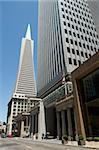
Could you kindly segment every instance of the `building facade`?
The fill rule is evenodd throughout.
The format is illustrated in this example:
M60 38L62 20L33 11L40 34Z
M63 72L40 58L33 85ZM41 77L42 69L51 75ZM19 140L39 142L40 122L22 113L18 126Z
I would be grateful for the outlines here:
M88 2L90 9L91 12L95 23L96 29L98 33L99 36L99 14L98 16L99 12L99 1L97 0L88 0Z
M45 87L50 82L58 76L65 71L66 73L70 73L82 63L93 55L99 48L98 42L99 42L98 36L90 10L86 1L77 0L71 1L73 0L45 1L41 0L39 1L39 5L38 24L39 24L38 31L38 83L37 83L39 94L41 89ZM45 72L46 73L42 76L43 72Z
M77 128L77 124L75 110L75 106L73 100L74 99L73 95L73 91L71 77L71 72L82 64L99 50L99 43L98 34L97 34L92 15L90 11L89 6L86 0L59 0L49 1L39 0L38 25L38 70L37 87L37 91L38 95L43 99L45 110L46 132L48 132L54 137L60 138L64 135L67 134L69 140L73 140L77 139L78 132ZM50 125L50 120L52 121Z
M79 134L88 137L98 137L99 135L99 52L95 54L91 59L87 61L82 65L74 71L72 73L72 78L74 89L73 91L74 95L74 103L76 111L77 121L77 127Z
M12 133L14 130L16 124L14 122L14 118L20 113L24 111L25 112L29 111L31 107L33 107L35 102L36 92L35 78L34 71L33 54L34 42L31 38L31 34L30 25L28 25L27 31L25 36L22 40L20 55L20 59L19 68L18 72L17 77L15 88L13 93L11 99L8 104L7 124L7 134L12 134Z

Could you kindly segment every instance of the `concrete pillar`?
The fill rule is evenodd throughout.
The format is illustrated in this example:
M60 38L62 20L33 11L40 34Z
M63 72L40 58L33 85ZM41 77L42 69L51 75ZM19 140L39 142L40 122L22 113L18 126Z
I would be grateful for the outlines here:
M78 140L78 135L77 124L77 120L75 110L74 108L74 116L75 128L75 138L77 142Z
M23 137L24 133L24 121L21 121L21 137Z
M32 129L32 116L30 114L29 121L29 129L30 135L31 137Z
M12 134L12 123L13 115L13 111L14 101L12 101L12 103L11 108L8 109L11 109L11 113L9 117L8 118L8 123L7 134L10 135Z
M65 110L62 110L61 112L62 124L62 135L66 135L66 127L65 114Z
M38 137L40 141L42 139L42 135L43 133L45 137L46 131L45 118L45 113L43 101L41 99L40 104L40 110L38 116Z
M68 126L68 139L71 140L73 135L72 128L72 124L71 115L71 111L69 107L67 110L67 114Z
M37 114L35 114L35 133L37 133Z
M74 101L75 109L77 124L77 128L78 134L83 136L85 138L86 137L84 125L82 114L80 103L79 94L78 93L79 87L79 83L77 87L77 82L74 78L73 80L73 83L74 87L73 91L74 97Z
M57 135L59 140L61 137L61 128L60 121L61 121L60 118L61 120L60 115L59 113L61 112L57 112L56 114L57 120Z
M29 133L29 118L30 117L26 116L26 133Z
M34 119L34 115L32 113L32 133L33 135L35 131L34 127L34 122L35 124L34 120L35 121Z

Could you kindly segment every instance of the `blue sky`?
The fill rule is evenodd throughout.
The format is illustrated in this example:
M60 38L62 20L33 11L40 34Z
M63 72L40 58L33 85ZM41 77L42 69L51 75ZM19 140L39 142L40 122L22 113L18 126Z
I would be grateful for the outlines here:
M38 21L37 14L38 10L37 9L37 0L9 0L4 1L0 2L0 120L2 121L6 121L7 108L7 104L11 97L16 80L16 76L18 68L20 51L21 44L21 40L25 35L27 24L29 23L31 24L32 32L32 38L33 38L35 43L34 52L34 59L35 71L36 73L37 63L37 19Z

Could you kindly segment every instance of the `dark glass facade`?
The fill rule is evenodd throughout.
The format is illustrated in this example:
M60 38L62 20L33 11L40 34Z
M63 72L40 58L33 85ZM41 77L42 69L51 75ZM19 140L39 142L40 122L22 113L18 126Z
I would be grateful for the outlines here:
M89 102L95 99L99 98L99 69L90 74L85 77L81 80L83 89L84 98L86 102Z
M86 133L87 136L99 136L99 68L93 72L91 72L91 73L80 80L80 85L81 91L80 93L82 98L81 99L81 105L82 111L84 122Z

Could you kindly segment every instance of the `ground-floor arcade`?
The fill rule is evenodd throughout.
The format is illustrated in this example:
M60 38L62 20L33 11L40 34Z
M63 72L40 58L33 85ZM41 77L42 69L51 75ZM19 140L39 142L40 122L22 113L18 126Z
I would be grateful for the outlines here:
M75 108L73 102L73 97L71 94L70 100L66 101L68 100L66 100L62 102L58 103L56 108L57 110L56 114L57 116L57 135L60 140L62 137L62 136L66 135L71 142L71 140L76 141L78 138L78 134L76 121Z
M29 119L30 113L25 112L20 114L15 118L16 126L16 135L22 137L30 136L29 135L29 127L30 129Z

